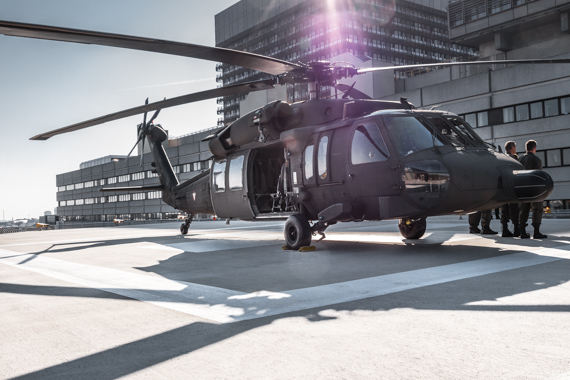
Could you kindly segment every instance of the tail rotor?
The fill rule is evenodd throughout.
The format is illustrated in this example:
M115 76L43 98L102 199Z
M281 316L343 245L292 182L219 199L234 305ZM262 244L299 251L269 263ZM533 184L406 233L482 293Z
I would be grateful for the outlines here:
M144 113L143 119L143 123L137 126L137 136L138 134L137 140L135 144L127 156L127 160L129 158L134 150L142 140L141 152L140 157L140 166L142 167L143 163L144 151L145 137L149 132L150 128L153 124L153 121L156 119L160 112L160 109L155 111L148 124L146 120L147 118L147 112ZM148 105L148 97L145 101L145 105Z

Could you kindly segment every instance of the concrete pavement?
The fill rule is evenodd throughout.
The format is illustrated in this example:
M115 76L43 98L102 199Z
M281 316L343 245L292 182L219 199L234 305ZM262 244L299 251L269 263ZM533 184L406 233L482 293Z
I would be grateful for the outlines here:
M550 237L542 241L469 235L467 221L454 217L429 218L426 236L418 241L402 240L394 221L339 224L327 231L327 239L316 244L316 252L282 251L282 223L194 222L188 236L179 236L176 224L30 232L0 236L0 378L55 378L106 379L125 378L262 379L323 378L474 379L487 378L570 379L570 334L566 328L570 321L570 220L545 220L543 229Z

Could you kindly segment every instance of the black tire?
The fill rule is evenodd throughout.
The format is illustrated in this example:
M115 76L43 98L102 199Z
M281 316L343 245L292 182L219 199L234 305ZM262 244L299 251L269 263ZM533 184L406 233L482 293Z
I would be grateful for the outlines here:
M287 220L285 224L284 231L285 240L287 245L290 249L297 250L304 246L308 246L311 244L312 232L308 221L306 217L300 214L292 214Z
M399 230L402 236L407 239L420 239L424 234L426 230L427 225L426 218L421 218L416 220L406 219L400 219L398 225Z
M189 229L189 228L184 222L182 225L181 223L180 230L181 234L186 235L188 233Z

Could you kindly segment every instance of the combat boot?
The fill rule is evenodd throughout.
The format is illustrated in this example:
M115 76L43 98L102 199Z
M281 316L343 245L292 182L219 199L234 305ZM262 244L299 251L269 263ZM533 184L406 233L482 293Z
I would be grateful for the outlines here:
M542 234L539 230L539 226L535 226L534 228L534 232L533 237L535 239L546 239L547 237L547 235Z
M515 235L509 231L508 226L507 224L503 224L502 233L502 237L512 237Z
M488 226L484 226L481 232L482 235L491 235L498 234L498 232L494 231L489 227Z
M522 226L522 225L519 227L520 231L520 238L523 239L529 239L530 237L530 235L526 232L525 227L526 229L526 225Z
M520 237L521 235L521 233L518 225L516 225L514 226L513 237Z

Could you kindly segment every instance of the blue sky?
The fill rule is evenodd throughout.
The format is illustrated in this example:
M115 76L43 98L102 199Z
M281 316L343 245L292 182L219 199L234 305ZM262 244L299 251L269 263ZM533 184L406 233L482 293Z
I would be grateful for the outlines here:
M216 87L215 62L107 47L28 39L1 35L0 40L0 113L1 117L0 160L0 219L36 217L56 208L56 174L77 170L82 162L112 154L126 155L136 140L136 126L143 118L137 116L120 120L42 141L29 141L30 137L40 133L141 104L149 96L150 102ZM196 1L189 0L0 0L0 19L148 37L215 46L214 15L234 4L237 0ZM162 124L174 137L215 126L218 117L216 99L163 110L156 122Z

